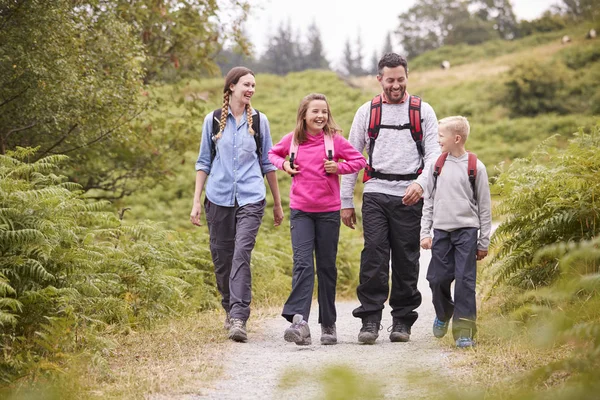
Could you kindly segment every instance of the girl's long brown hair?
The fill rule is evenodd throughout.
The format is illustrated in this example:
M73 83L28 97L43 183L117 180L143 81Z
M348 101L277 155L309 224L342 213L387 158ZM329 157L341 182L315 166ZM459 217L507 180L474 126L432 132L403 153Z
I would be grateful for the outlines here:
M230 96L231 92L229 86L237 84L240 78L248 74L255 76L253 71L243 66L239 66L231 69L226 76L223 91L223 100L221 112L221 118L219 124L219 132L215 137L215 141L221 138L227 121ZM246 115L249 133L253 136L255 132L252 127L253 118L252 115L252 109L250 103L246 107Z
M341 128L336 124L331 113L329 104L325 95L318 93L311 93L303 98L299 106L297 114L297 121L293 136L293 140L298 144L302 144L307 140L306 127L306 122L305 120L310 102L314 100L322 100L326 102L328 114L328 120L323 130L326 135L334 135L342 132Z

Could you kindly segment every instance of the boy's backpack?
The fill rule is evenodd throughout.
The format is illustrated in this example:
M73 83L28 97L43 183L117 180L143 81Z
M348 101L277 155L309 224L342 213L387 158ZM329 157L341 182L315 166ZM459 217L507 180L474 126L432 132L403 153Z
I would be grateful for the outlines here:
M256 113L253 117L252 127L254 131L254 138L256 145L256 150L258 157L259 165L262 161L262 136L260 130L260 113L255 109ZM220 121L222 113L222 109L217 109L213 111L213 119L211 139L211 165L216 155L216 146L214 141L214 137L218 134L220 127Z
M334 148L333 137L332 135L324 134L325 154L328 160L331 161L333 160ZM294 138L293 137L290 143L289 156L290 168L294 169L294 161L297 157L299 147Z
M468 152L468 163L467 172L473 193L473 199L477 201L476 189L475 184L477 173L477 157L474 153ZM432 193L436 190L437 183L437 179L441 172L449 153L445 152L438 157L434 166L433 175L434 181Z
M382 125L381 122L382 105L383 101L381 94L374 97L371 102L368 134L370 141L368 158L370 163L365 167L365 171L363 177L363 183L371 178L375 178L393 181L397 181L414 180L421 174L424 167L424 161L423 136L421 112L421 98L417 96L410 96L409 101L409 123L402 125ZM376 171L372 168L373 152L375 142L379 134L380 128L394 129L399 130L410 129L411 135L416 144L417 149L421 158L421 165L416 173L403 175L399 174L387 174Z

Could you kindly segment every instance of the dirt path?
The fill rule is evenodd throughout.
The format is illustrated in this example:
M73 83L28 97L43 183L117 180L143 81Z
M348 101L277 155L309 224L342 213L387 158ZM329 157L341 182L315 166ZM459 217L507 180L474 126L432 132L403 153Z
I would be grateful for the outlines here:
M304 347L283 341L283 332L289 324L281 317L267 318L260 326L250 330L248 344L230 343L223 357L224 371L221 379L198 389L198 394L152 397L156 399L174 398L181 399L299 399L330 398L335 394L336 398L349 398L342 393L349 390L354 398L362 398L357 391L365 391L365 398L428 398L432 395L431 387L439 387L440 376L446 382L450 381L449 377L455 373L450 367L451 362L461 355L432 336L431 327L434 316L430 293L425 276L431 252L422 251L419 287L423 296L423 302L418 311L420 316L413 328L410 343L390 343L387 330L391 323L390 308L385 308L382 322L383 328L375 345L362 345L357 343L357 335L361 325L360 320L352 317L351 312L358 302L337 302L338 317L337 326L339 344L332 346L320 346L320 326L316 323L317 307L316 301L310 322L313 345Z

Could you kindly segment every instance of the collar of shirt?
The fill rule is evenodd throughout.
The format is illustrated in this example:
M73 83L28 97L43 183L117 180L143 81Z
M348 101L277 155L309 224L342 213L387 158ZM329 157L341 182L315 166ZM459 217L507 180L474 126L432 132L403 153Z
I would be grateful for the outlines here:
M235 117L232 111L232 110L230 105L228 108L228 114L230 114L233 118L235 121ZM251 115L253 116L257 114L257 111L253 108L251 106ZM242 119L242 123L244 121L247 121L246 112L245 110L244 112L244 118Z
M382 92L381 94L383 103L385 104L389 104L389 102L385 93L386 92ZM409 97L409 93L406 91L404 96L402 100L401 100L399 104L406 102Z

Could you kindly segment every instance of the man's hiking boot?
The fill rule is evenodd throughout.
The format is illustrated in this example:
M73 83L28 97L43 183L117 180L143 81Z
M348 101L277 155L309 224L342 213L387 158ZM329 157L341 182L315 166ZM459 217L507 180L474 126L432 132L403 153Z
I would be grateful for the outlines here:
M442 321L436 317L434 320L433 327L433 333L436 338L443 338L446 334L448 330L449 325L449 321L443 322L445 321Z
M228 337L232 340L238 342L247 342L246 321L240 319L234 318L230 318L231 325L229 331Z
M391 342L408 342L410 338L411 330L410 326L394 318L393 320L393 324L388 330L388 331L392 330L389 337Z
M288 342L293 342L297 345L309 345L312 343L311 339L310 330L307 322L303 320L303 316L299 314L294 314L293 321L289 328L286 329L284 335L284 340Z
M358 335L358 342L365 344L374 344L379 335L378 332L380 329L380 321L364 321L363 319L363 324Z
M231 327L231 320L229 312L226 312L226 314L224 322L224 329L228 331Z
M337 340L336 327L334 323L333 325L329 326L327 326L321 325L321 336L320 340L322 345L333 345L337 344Z
M456 347L459 348L470 348L475 346L475 342L472 336L472 330L468 329L462 329L460 332L458 339L456 341Z

